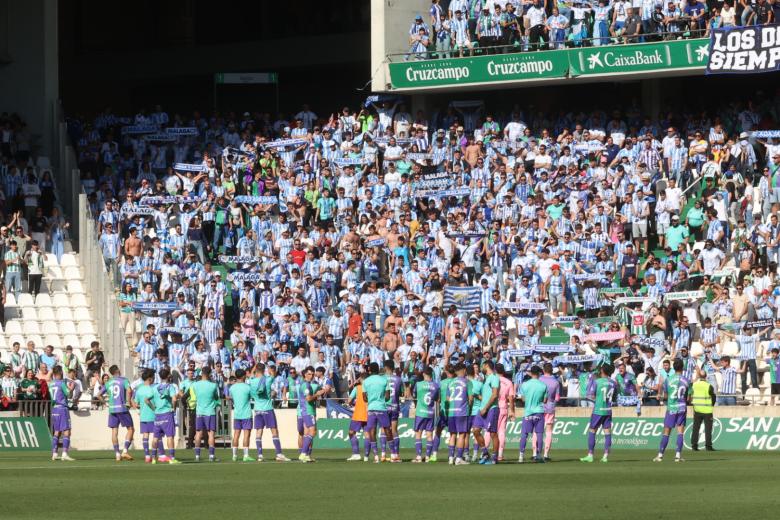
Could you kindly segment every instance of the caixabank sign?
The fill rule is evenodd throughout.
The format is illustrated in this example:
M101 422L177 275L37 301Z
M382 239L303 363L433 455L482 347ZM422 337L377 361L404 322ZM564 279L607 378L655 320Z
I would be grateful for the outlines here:
M415 61L389 64L392 89L396 90L508 83L536 82L551 80L568 80L581 76L643 74L689 69L703 71L707 61L709 49L709 39L697 39L643 44L621 45L495 55L487 55L450 59Z

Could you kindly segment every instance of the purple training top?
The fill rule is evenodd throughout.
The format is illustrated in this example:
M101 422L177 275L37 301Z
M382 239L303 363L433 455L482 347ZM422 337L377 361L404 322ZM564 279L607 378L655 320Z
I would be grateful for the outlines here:
M546 385L547 389L548 400L544 405L544 413L555 413L556 405L560 398L560 383L554 376L543 375L538 378Z

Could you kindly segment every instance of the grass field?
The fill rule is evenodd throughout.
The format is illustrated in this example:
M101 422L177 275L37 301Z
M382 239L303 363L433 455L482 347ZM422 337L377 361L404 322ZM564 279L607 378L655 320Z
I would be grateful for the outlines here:
M51 462L45 454L0 453L0 519L65 518L250 518L290 518L305 515L310 518L516 518L525 516L537 520L552 518L589 519L625 518L629 519L774 518L771 506L778 503L776 491L778 454L751 452L686 452L686 463L673 463L673 452L660 464L651 462L654 453L641 451L616 451L608 464L578 462L581 452L563 451L555 452L552 464L509 463L492 466L447 466L446 461L430 465L346 463L347 452L315 449L316 463L232 463L229 450L217 450L222 462L194 464L191 451L177 452L184 464L177 466L143 464L143 453L134 452L137 461L116 463L111 452L72 452L76 462Z

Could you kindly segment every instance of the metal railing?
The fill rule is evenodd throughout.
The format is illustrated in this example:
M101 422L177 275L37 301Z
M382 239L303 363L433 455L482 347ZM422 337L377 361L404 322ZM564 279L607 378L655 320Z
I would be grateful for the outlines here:
M540 52L571 49L586 47L610 47L643 43L658 43L666 41L673 41L679 38L688 39L695 39L704 37L704 30L697 30L695 35L689 29L677 31L666 31L650 33L643 33L636 36L606 36L582 38L575 40L554 41L548 38L534 44L524 41L524 37L520 37L512 42L487 46L480 46L477 40L471 40L472 49L455 47L453 40L449 49L440 49L428 50L420 52L412 52L411 48L405 52L386 53L386 61L390 63L405 60L455 59L456 58L490 54L513 54L531 52ZM556 49L539 47L559 44L563 47ZM447 54L449 57L442 57L441 54ZM622 40L615 43L615 39Z
M86 195L83 191L79 196L77 205L80 234L80 249L79 258L84 270L85 282L85 289L89 294L97 326L96 331L106 358L110 364L118 364L125 374L133 374L134 370L132 360L124 331L121 326L120 311L116 295L116 287L106 267L98 240L97 231L97 225L90 211Z

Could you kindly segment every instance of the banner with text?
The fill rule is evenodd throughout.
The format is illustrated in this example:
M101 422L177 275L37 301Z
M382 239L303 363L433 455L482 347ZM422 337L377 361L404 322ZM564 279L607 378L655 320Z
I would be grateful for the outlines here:
M392 88L413 88L481 83L537 80L541 79L564 78L568 70L568 57L565 52L545 52L471 57L446 60L432 60L413 62L393 63L389 64Z
M717 449L728 450L760 450L775 451L780 449L780 418L770 417L715 418L712 433L713 444ZM612 422L613 448L624 449L657 450L663 429L663 418L615 417ZM553 430L553 448L564 449L583 449L587 447L588 418L557 417ZM314 444L318 448L331 448L346 449L350 447L348 435L350 419L319 419L317 423L317 437ZM413 419L400 419L398 429L402 448L410 449L414 448ZM520 439L522 420L508 421L506 430L507 434L506 442L508 446L516 446ZM689 418L685 431L685 447L689 448L693 420ZM447 433L443 431L441 447L446 445ZM699 439L704 439L703 425ZM362 432L358 434L362 438Z
M780 69L780 25L767 26L735 27L716 29L712 30L709 47L709 59L705 70L707 74L772 72Z
M703 69L707 64L710 45L708 39L685 40L601 47L589 47L529 53L485 56L392 63L388 65L392 89L407 89L465 85L480 83L512 83L544 80L560 83L580 76L599 75L657 73L677 69Z
M10 417L0 417L0 452L5 451L49 451L51 448L51 434L46 422L43 418L39 417L18 418Z

